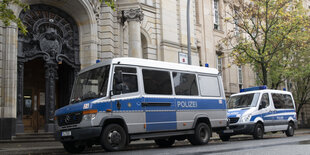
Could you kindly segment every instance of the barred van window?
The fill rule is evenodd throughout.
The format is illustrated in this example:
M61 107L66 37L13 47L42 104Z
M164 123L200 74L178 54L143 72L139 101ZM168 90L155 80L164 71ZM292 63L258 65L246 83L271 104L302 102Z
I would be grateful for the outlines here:
M221 96L220 91L220 89L218 79L217 77L207 76L199 76L199 83L200 91L202 96L216 97L220 97Z
M143 75L143 79L145 92L147 94L156 94L167 95L171 95L172 93L172 86L171 82L170 73L166 71L162 71L154 70L143 69L142 71Z
M198 94L198 90L196 80L196 75L194 74L189 74L183 73L173 72L173 77L175 92L176 95L186 95L197 96Z

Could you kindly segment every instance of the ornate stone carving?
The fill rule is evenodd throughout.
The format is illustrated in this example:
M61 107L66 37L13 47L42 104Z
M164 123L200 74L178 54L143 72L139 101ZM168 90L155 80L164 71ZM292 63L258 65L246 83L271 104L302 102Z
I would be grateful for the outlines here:
M144 16L144 15L141 9L139 8L140 9L135 9L125 10L124 12L124 16L127 21L137 21L141 22L143 20Z
M45 72L46 86L45 90L48 95L47 96L45 99L46 105L47 105L46 112L46 122L51 123L55 122L54 121L55 102L55 80L58 79L57 71L58 67L56 63L51 61L45 63Z
M54 7L40 4L41 5L31 5L29 10L21 13L19 17L27 28L28 32L26 36L20 33L18 37L18 96L17 102L19 106L17 110L18 119L22 119L23 81L23 63L38 58L42 58L45 62L45 104L46 102L45 115L46 131L53 132L54 117L56 94L56 84L55 82L58 78L58 64L60 64L64 61L67 65L71 66L74 71L80 68L79 55L79 36L77 24L75 23L74 19L64 12ZM65 93L71 93L69 91Z
M78 30L77 26L72 18L62 11L50 6L42 5L32 5L30 10L21 13L20 17L23 22L27 27L28 33L26 36L19 34L19 40L22 44L22 48L19 52L19 56L27 61L34 59L38 57L43 57L45 61L49 61L51 58L58 62L60 61L64 61L73 67L80 64L78 59L74 57L78 55L79 49L79 45Z
M94 13L96 15L96 19L98 22L100 12L100 8L101 4L98 0L89 0L89 2L91 5L93 9Z

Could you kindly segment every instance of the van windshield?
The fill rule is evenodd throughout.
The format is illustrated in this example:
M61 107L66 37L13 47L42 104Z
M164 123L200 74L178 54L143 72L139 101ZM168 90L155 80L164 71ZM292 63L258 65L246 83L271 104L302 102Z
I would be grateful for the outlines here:
M246 94L234 96L230 97L230 98L228 102L228 109L241 108L251 107L255 107L257 104L257 102L259 97L259 93L253 93L249 94Z
M71 97L71 103L74 103L90 99L107 96L106 95L107 93L107 89L109 73L110 66L109 65L101 67L97 68L96 68L86 72L79 74L77 78L76 78Z

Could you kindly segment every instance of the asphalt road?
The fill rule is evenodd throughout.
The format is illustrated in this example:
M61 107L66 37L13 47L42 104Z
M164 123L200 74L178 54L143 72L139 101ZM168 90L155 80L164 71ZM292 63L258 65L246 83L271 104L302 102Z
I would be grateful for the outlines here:
M223 155L221 154L238 155L272 155L276 154L281 155L310 155L310 130L306 130L306 132L299 132L293 137L286 137L285 134L279 132L275 134L268 133L264 135L264 139L260 140L253 140L252 136L246 136L240 135L232 137L230 141L224 142L218 139L216 133L208 145L194 146L187 141L177 141L172 147L166 148L160 148L152 141L133 141L125 150L116 152L105 152L100 146L96 146L83 152L83 155L87 154L100 155L98 154L113 155L158 155L193 155L216 154ZM0 143L0 154L16 154L22 154L33 155L37 154L44 155L58 155L69 154L63 148L60 142L43 142L39 143Z
M296 135L293 137L287 137L283 134L267 134L264 139L260 140L253 140L252 137L247 136L235 138L228 142L223 142L219 140L212 140L208 145L198 146L194 146L190 145L187 141L178 142L173 146L169 148L160 148L151 141L141 144L131 144L126 150L117 152L106 152L103 154L120 155L149 155L153 154L160 155L194 155L213 154L246 155L272 155L276 154L283 155L303 155L310 154L310 134L300 135ZM104 151L95 148L84 153L85 154L102 154Z

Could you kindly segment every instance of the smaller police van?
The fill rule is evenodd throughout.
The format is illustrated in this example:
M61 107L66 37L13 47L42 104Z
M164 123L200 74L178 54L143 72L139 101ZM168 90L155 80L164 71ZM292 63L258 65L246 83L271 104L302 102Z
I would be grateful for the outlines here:
M257 87L253 87L240 90L240 93L235 94L231 96L227 104L228 109L227 114L229 121L229 128L219 133L220 139L223 141L228 141L231 136L239 134L246 134L253 135L253 139L259 139L263 138L264 133L269 132L273 132L282 131L289 137L294 135L294 130L297 126L295 106L292 94L288 91L274 90L267 89L267 86L261 86Z
M95 144L101 145L107 151L115 151L123 149L132 141L141 139L154 140L157 145L166 147L174 144L175 140L183 140L188 139L191 144L196 145L207 144L212 135L212 131L224 130L227 125L227 116L225 95L221 77L217 69L203 67L133 58L116 58L112 59L108 59L82 70L77 76L73 87L70 104L55 111L56 134L55 132L56 139L62 142L65 149L71 153L81 153L86 147L90 147Z

